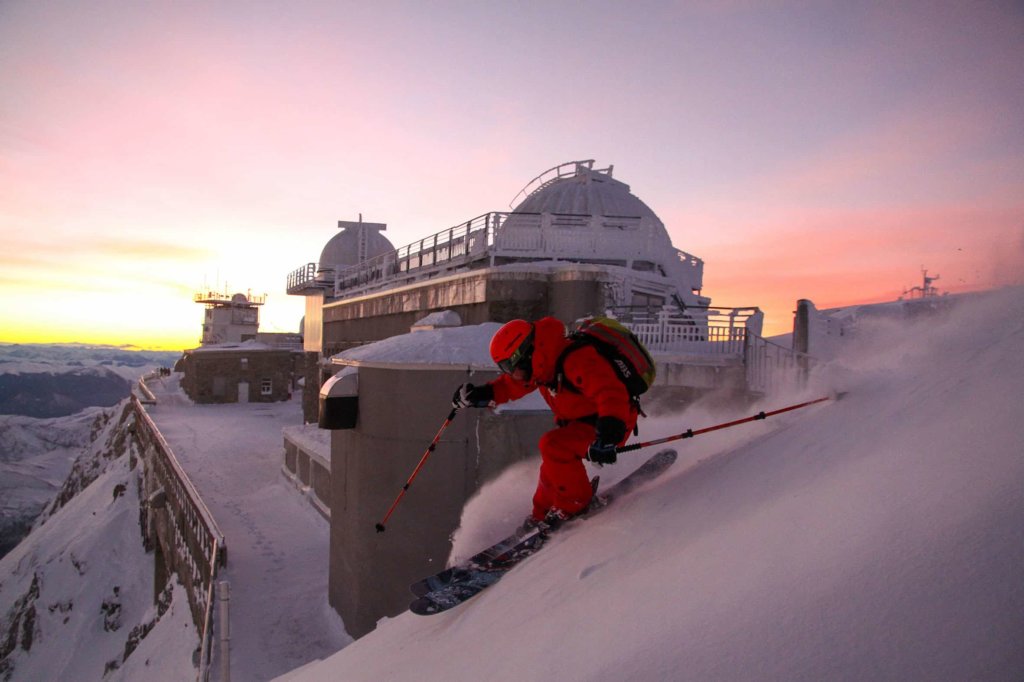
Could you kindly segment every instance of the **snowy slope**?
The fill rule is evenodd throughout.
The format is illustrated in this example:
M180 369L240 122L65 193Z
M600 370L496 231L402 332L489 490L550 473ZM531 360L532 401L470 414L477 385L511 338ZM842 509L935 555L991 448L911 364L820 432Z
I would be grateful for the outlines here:
M0 680L180 680L192 677L192 652L199 642L181 586L169 592L162 615L153 606L153 559L144 552L139 525L138 468L134 469L117 431L128 427L118 419L111 419L90 448L75 462L75 472L91 484L83 488L69 479L63 488L80 490L0 562ZM149 637L140 638L141 630L150 628Z
M0 415L0 558L12 548L28 531L43 508L59 490L75 459L89 444L105 414L117 408L89 408L74 415L60 418L40 419L11 415Z
M427 618L406 614L380 623L378 629L329 658L284 676L290 680L569 680L1024 679L1024 399L1024 291L1001 291L941 318L900 324L879 320L859 335L856 347L817 376L811 396L834 387L850 391L842 400L680 444L681 461L668 476L604 514L561 536L491 589L454 611ZM508 529L514 499L522 510L530 493L529 479L515 470L488 487L465 510L462 534L476 539ZM733 416L689 411L676 425L648 425L645 437L707 425ZM776 398L766 409L803 396Z

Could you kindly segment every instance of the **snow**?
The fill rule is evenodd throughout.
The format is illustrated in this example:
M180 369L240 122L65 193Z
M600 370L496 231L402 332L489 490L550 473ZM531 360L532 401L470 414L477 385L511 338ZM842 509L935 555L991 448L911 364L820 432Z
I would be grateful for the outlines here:
M480 325L422 330L392 337L370 344L353 348L332 357L332 362L359 366L416 367L461 367L497 371L488 351L490 339L501 325L497 323L485 323Z
M450 310L444 310L431 313L416 321L411 328L412 331L425 330L437 327L456 327L462 325L461 317L457 312Z
M236 342L227 342L211 344L206 344L192 349L188 352L197 353L207 353L231 351L256 351L279 350L281 349L262 342L251 339L246 341Z
M839 387L849 392L841 400L677 444L682 459L668 475L586 524L566 532L492 588L453 611L426 618L408 614L380 621L377 630L331 657L281 678L286 680L543 679L579 680L1020 679L1024 674L1024 478L1022 394L1024 390L1024 291L1012 288L960 308L948 317L904 322L868 321L843 360L820 371L807 394L776 397L764 410ZM503 510L526 504L533 481L522 468L508 472L467 505L456 547L457 555L506 530L512 515ZM669 432L724 421L735 415L693 409L682 415ZM661 423L643 426L645 439L670 426Z
M351 641L338 615L327 604L329 524L281 474L284 428L295 434L304 432L300 401L254 404L193 405L179 388L180 374L148 381L159 402L148 411L203 498L226 539L228 563L218 578L231 583L231 647L232 678L242 680L265 680L341 648ZM316 445L324 436L306 437Z

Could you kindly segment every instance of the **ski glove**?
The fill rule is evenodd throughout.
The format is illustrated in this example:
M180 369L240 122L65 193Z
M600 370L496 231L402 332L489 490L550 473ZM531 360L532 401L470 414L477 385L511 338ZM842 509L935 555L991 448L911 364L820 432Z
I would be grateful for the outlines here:
M626 434L626 424L615 417L599 417L596 423L596 436L594 441L588 448L586 458L598 465L613 464L617 462L617 444L622 441Z
M466 407L475 407L480 408L487 407L494 398L494 392L492 387L488 384L481 386L475 386L471 383L467 383L460 386L455 392L452 399L452 404L454 408L459 409Z

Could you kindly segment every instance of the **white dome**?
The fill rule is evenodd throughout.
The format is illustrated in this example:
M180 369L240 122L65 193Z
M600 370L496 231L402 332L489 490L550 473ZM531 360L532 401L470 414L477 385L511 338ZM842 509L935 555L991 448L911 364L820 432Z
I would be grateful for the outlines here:
M550 224L559 228L534 241L553 254L552 249L559 248L559 257L573 257L572 241L576 240L575 257L584 258L642 260L655 263L675 259L675 251L664 224L646 204L630 192L630 186L612 178L611 167L603 170L593 170L593 160L563 163L532 180L538 186L517 205L504 222L503 231L510 239L527 240L530 232L541 234L547 221L538 219L538 215L550 216Z
M630 186L612 178L611 173L593 170L577 164L575 175L558 178L540 187L528 196L514 209L514 213L549 213L640 218L662 224L654 212L642 201L630 192Z
M364 259L370 259L395 250L391 242L379 232L386 227L384 224L340 221L339 226L345 228L333 237L325 246L320 255L319 269L341 269L358 264Z

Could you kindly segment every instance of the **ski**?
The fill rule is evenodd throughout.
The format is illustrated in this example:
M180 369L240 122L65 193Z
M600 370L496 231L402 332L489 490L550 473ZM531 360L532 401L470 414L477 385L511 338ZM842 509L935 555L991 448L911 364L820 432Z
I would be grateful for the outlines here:
M666 449L658 452L620 481L595 497L596 502L587 512L557 527L552 527L542 523L535 527L527 529L522 528L463 562L412 584L410 588L416 598L410 605L410 610L420 615L429 615L447 610L465 601L496 582L513 567L539 550L553 533L596 515L617 499L628 494L644 483L658 477L676 461L676 450Z

